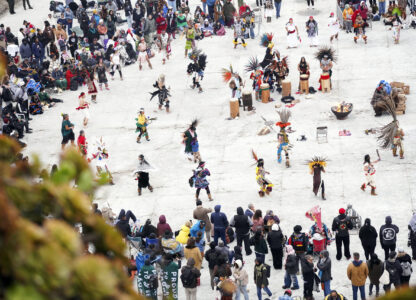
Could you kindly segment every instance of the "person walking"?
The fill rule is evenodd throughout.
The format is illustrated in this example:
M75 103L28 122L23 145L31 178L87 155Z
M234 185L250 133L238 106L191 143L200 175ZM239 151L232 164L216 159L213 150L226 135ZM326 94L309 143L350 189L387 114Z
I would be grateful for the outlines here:
M235 300L240 300L240 295L243 294L244 296L244 300L249 300L248 291L247 293L248 278L248 274L246 270L244 268L243 263L241 260L237 259L234 264L233 276L236 284L236 295Z
M272 293L268 287L269 283L268 281L267 270L266 266L263 263L260 259L256 258L255 262L254 273L254 281L256 285L258 300L262 300L262 289L267 293L270 298L272 294Z
M214 226L214 241L217 246L218 242L218 238L220 237L226 246L226 236L225 231L229 224L227 217L222 211L221 213L221 205L216 205L214 208L215 212L212 213L210 219L211 222Z
M389 253L389 257L388 258L385 262L385 270L388 272L389 276L389 282L388 284L383 286L383 288L385 292L389 292L391 288L391 285L394 285L397 290L400 286L400 279L402 275L403 270L400 263L396 258L396 253L397 252L393 251Z
M359 237L361 241L364 251L366 260L368 261L371 255L373 255L376 247L376 243L378 235L376 230L371 224L371 220L368 218L366 218L364 224L360 229L359 233Z
M244 212L242 207L238 207L237 210L237 215L235 215L231 218L230 222L230 226L234 227L235 229L237 241L237 246L242 247L244 241L244 244L246 255L251 255L252 251L250 247L249 239L250 229L253 224L252 220L246 215L244 215Z
M396 248L397 234L399 233L399 229L396 225L392 224L392 220L391 216L386 216L385 220L385 224L380 227L380 233L379 231L380 241L381 246L384 250L385 254L385 260L389 259L389 255L390 251L394 252Z
M68 114L64 114L62 115L63 119L61 129L61 131L63 139L62 138L61 146L62 150L64 149L66 144L70 141L72 146L74 146L75 136L73 131L74 127L74 124L69 121L69 117Z
M370 281L369 290L369 295L370 297L373 293L373 287L375 287L376 292L375 296L378 297L379 295L379 291L380 279L384 271L384 264L378 257L375 253L371 255L371 259L367 262L368 270L368 277Z
M409 222L408 227L409 231L408 236L408 247L411 247L412 251L412 259L415 260L416 260L416 211L414 211L411 219Z
M400 283L402 287L408 287L409 285L410 278L412 273L412 260L409 254L406 253L402 247L398 248L397 260L399 261L402 268L402 273L400 277Z
M212 212L212 208L206 208L202 207L202 201L197 199L196 203L196 207L193 212L193 218L205 222L205 229L206 237L208 244L211 240L211 232L212 226L208 214Z
M7 0L9 6L9 10L10 14L15 14L14 8L15 4L15 0Z
M267 240L273 260L273 265L274 269L282 269L283 247L285 240L284 236L281 230L279 225L275 223L275 224L272 225L271 230L268 234L267 236Z
M267 244L264 238L263 233L261 229L258 229L255 233L255 234L250 240L250 245L254 245L254 249L257 261L258 259L262 263L266 262L265 261L265 256L268 252Z
M344 254L348 261L351 258L349 245L350 241L349 230L353 229L352 223L349 217L346 216L346 212L344 208L340 208L338 216L334 218L332 226L332 231L336 233L335 239L336 241L336 246L337 250L336 259L339 260L342 258L342 245L344 245Z
M307 255L301 258L302 274L304 282L304 289L303 293L304 297L305 300L314 300L313 296L314 276L314 267L313 258L311 255Z
M285 271L284 280L284 284L282 288L285 289L291 288L289 289L294 290L300 289L299 288L297 277L297 274L299 270L298 264L295 252L292 246L290 245L286 245L285 248L285 258L284 267Z
M320 254L319 259L317 264L317 268L318 268L320 272L320 278L322 287L323 285L324 296L325 296L329 295L331 291L330 284L332 278L331 273L331 260L329 256L329 252L326 250L324 250L320 252Z
M280 12L282 0L274 0L274 4L276 12L276 18L277 20L280 16Z
M349 265L347 269L347 275L349 280L351 281L353 293L353 300L358 300L358 289L360 292L361 300L365 300L365 285L366 279L368 275L368 269L366 263L361 260L359 253L353 253L353 261Z
M196 268L195 267L195 262L193 258L192 257L188 259L187 264L186 266L182 267L181 272L181 276L180 276L183 286L185 290L186 298L186 300L196 300L197 298L197 289L198 281L201 275L200 271Z

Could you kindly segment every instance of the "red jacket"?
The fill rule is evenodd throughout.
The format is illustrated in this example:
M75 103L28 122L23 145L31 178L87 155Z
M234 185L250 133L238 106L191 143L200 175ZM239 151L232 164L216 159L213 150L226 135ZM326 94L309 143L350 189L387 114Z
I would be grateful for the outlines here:
M159 34L163 32L164 31L166 31L167 27L167 22L165 18L163 16L159 15L156 19L157 29L157 33Z

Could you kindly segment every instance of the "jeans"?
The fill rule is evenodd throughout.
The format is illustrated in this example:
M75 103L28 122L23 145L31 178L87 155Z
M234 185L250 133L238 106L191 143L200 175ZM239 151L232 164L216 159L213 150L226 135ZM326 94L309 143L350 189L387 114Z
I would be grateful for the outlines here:
M171 7L173 12L174 13L175 13L177 9L176 6L176 2L175 0L173 1L168 1L168 7Z
M330 280L329 280L322 282L324 294L325 297L330 294L331 290L330 285Z
M358 290L360 291L361 299L361 300L365 300L366 299L365 296L365 285L361 286L356 286L352 285L353 295L353 300L357 300L358 298Z
M385 2L379 2L379 14L380 16L384 14L385 14Z
M237 284L236 295L235 300L240 300L240 294L243 294L244 296L244 300L249 300L249 298L247 290L247 286L238 286Z
M258 287L257 285L257 295L259 300L263 300L262 299L261 287ZM272 295L272 294L268 287L266 285L263 289L268 295L270 298Z
M126 17L128 26L128 28L132 28L132 16L130 13L130 15Z
M242 247L243 242L244 242L244 246L246 255L251 255L252 251L250 247L249 240L249 234L245 234L247 235L237 235L237 246Z
M215 228L214 226L214 242L217 246L218 244L218 238L221 238L223 241L225 246L226 244L226 240L225 229L223 228Z
M202 2L203 7L203 11L205 15L206 14L208 5L207 5L206 1L204 2Z
M124 209L122 209L119 214L119 218L120 220L123 215L127 216L126 217L128 223L130 219L130 218L134 221L132 222L136 222L136 220L137 220L134 214L129 209L126 213Z
M197 289L196 287L194 288L185 288L186 300L197 300Z
M210 18L213 19L214 19L214 5L210 6L208 4L208 13Z
M299 286L296 274L291 275L287 273L287 271L285 272L284 281L284 285L288 288L290 288L293 282L293 288L299 288Z
M276 1L274 2L276 11L276 16L277 18L281 16L280 15L281 2L276 2Z

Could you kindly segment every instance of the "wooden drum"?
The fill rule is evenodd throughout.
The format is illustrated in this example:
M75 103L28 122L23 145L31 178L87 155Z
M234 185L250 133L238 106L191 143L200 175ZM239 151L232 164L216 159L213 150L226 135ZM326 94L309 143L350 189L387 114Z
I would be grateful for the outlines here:
M320 78L321 84L322 93L323 92L330 92L331 89L330 84L330 77L329 73L325 72L323 73L322 73Z
M282 83L282 97L290 96L291 94L291 82L288 80L283 80Z
M249 112L250 110L251 112L253 103L252 92L249 90L244 90L242 94L243 110L245 110L246 106Z
M308 94L309 92L309 75L305 74L301 74L303 75L300 75L300 92L303 93Z
M230 117L233 119L239 116L239 103L237 98L233 98L231 99L230 100Z
M269 84L261 84L260 89L260 91L262 103L268 103L270 100L270 91Z

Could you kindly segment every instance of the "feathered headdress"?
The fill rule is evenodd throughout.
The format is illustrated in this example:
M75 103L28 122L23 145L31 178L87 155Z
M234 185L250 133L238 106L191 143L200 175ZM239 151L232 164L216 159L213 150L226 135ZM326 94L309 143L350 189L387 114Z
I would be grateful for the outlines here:
M271 42L272 44L273 34L274 33L264 33L261 38L260 45L264 47L268 47Z
M378 137L377 135L377 139L380 143L380 146L385 149L390 147L393 143L393 140L395 136L396 136L399 129L398 122L396 116L396 106L392 98L390 97L389 97L385 100L378 103L378 106L382 107L388 113L393 117L393 121L386 125L378 129L379 133Z
M198 120L196 117L192 122L190 126L190 128L196 128L198 124Z
M311 171L313 170L313 166L315 165L319 165L324 168L327 164L327 159L323 157L315 156L311 158L313 159L307 161L308 166Z
M276 112L278 113L280 118L280 122L277 122L276 125L277 126L281 127L279 128L284 128L292 124L288 122L291 115L291 112L289 110L283 109L283 110Z
M199 55L198 61L199 67L203 70L205 70L206 65L207 61L206 63L207 56L206 55L202 53L202 54Z
M287 69L288 67L288 62L289 64L288 57L289 56L285 56L285 58L284 56L282 60L281 60L283 64Z
M196 48L195 48L188 54L190 55L188 55L191 60L193 60L198 59L201 54L202 54L202 50L200 50Z
M258 158L256 154L252 148L252 154L253 158L257 163L258 159Z
M337 58L335 51L331 46L323 46L316 52L315 57L317 59L320 61L325 57L323 56L328 56L328 57L331 61L336 62Z
M260 65L259 61L257 57L251 56L253 57L250 57L249 61L245 66L245 71L247 72L251 72L257 70L260 66Z
M225 82L229 82L234 74L233 69L231 64L229 70L225 68L222 68L222 75L223 79Z

